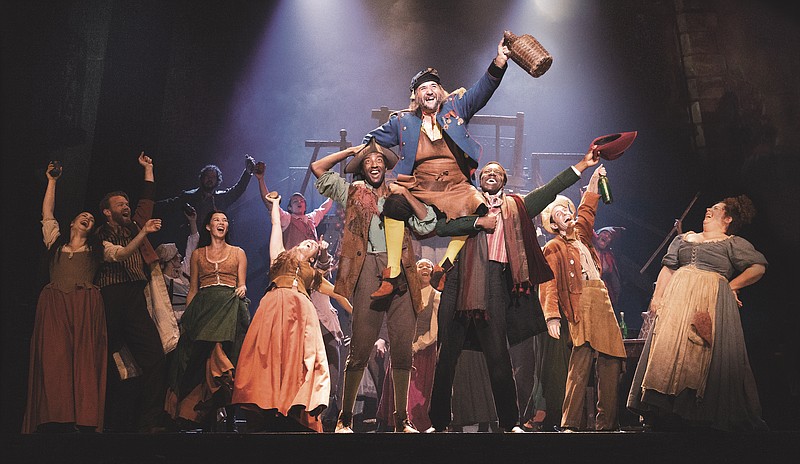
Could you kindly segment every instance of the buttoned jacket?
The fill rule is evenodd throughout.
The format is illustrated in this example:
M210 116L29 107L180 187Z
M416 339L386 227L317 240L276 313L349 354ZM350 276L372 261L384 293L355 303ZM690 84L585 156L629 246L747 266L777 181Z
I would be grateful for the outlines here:
M469 133L467 125L472 117L485 106L499 85L507 66L500 68L492 63L489 68L479 80L468 90L460 89L450 94L442 104L440 111L436 114L436 119L443 132L454 142L463 153L465 163L460 163L466 176L471 179L482 153L482 147ZM363 143L368 143L373 136L381 146L389 148L399 146L400 151L399 155L400 159L392 171L397 174L410 175L413 170L422 126L421 111L402 110L391 115L389 121L368 133L364 138Z
M578 248L570 244L563 236L559 235L547 242L543 249L544 255L555 276L555 279L542 283L539 290L541 303L546 320L560 317L559 310L560 305L569 322L575 323L574 315L577 311L583 287L582 265ZM590 251L594 263L600 270L600 263L592 243L592 236L599 195L591 192L585 192L578 208L575 229L576 240L580 240Z

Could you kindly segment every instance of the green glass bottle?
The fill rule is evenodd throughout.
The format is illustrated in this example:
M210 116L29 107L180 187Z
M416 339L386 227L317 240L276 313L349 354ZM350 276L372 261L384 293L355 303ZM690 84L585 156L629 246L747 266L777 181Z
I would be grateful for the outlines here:
M613 202L613 197L611 191L609 182L607 176L600 174L598 182L598 189L602 199L605 204L609 204Z
M623 339L627 339L628 337L628 328L624 318L624 312L620 312L620 318L619 325Z

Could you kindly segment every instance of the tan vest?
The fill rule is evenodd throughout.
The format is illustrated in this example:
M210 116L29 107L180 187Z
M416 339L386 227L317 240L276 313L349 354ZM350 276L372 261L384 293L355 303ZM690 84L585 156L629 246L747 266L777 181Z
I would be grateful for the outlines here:
M200 248L194 252L199 253L198 266L198 279L200 288L216 285L222 285L235 288L238 282L238 247L230 246L228 254L222 261L214 263L210 261L207 256L207 247Z

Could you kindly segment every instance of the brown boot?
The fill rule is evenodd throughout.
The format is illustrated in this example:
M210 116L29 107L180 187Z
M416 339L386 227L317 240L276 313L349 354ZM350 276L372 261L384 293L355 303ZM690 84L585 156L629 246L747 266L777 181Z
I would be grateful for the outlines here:
M397 290L399 285L398 280L399 276L393 278L389 276L391 272L389 266L381 272L381 285L377 290L370 295L371 299L379 299L387 297L393 294Z
M443 262L442 266L435 265L432 273L430 282L432 287L441 292L444 290L447 272L452 269L453 265L448 258Z

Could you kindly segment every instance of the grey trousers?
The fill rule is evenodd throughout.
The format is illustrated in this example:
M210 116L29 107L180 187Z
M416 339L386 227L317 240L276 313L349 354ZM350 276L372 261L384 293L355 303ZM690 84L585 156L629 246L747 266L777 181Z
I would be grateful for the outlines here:
M409 292L373 301L370 296L380 285L380 274L387 265L386 253L368 253L353 295L352 334L349 353L346 364L346 371L355 370L363 370L367 365L374 343L378 339L384 317L386 314L389 343L391 347L392 368L410 371L412 367L412 345L416 329L416 316ZM406 277L401 272L401 280Z

